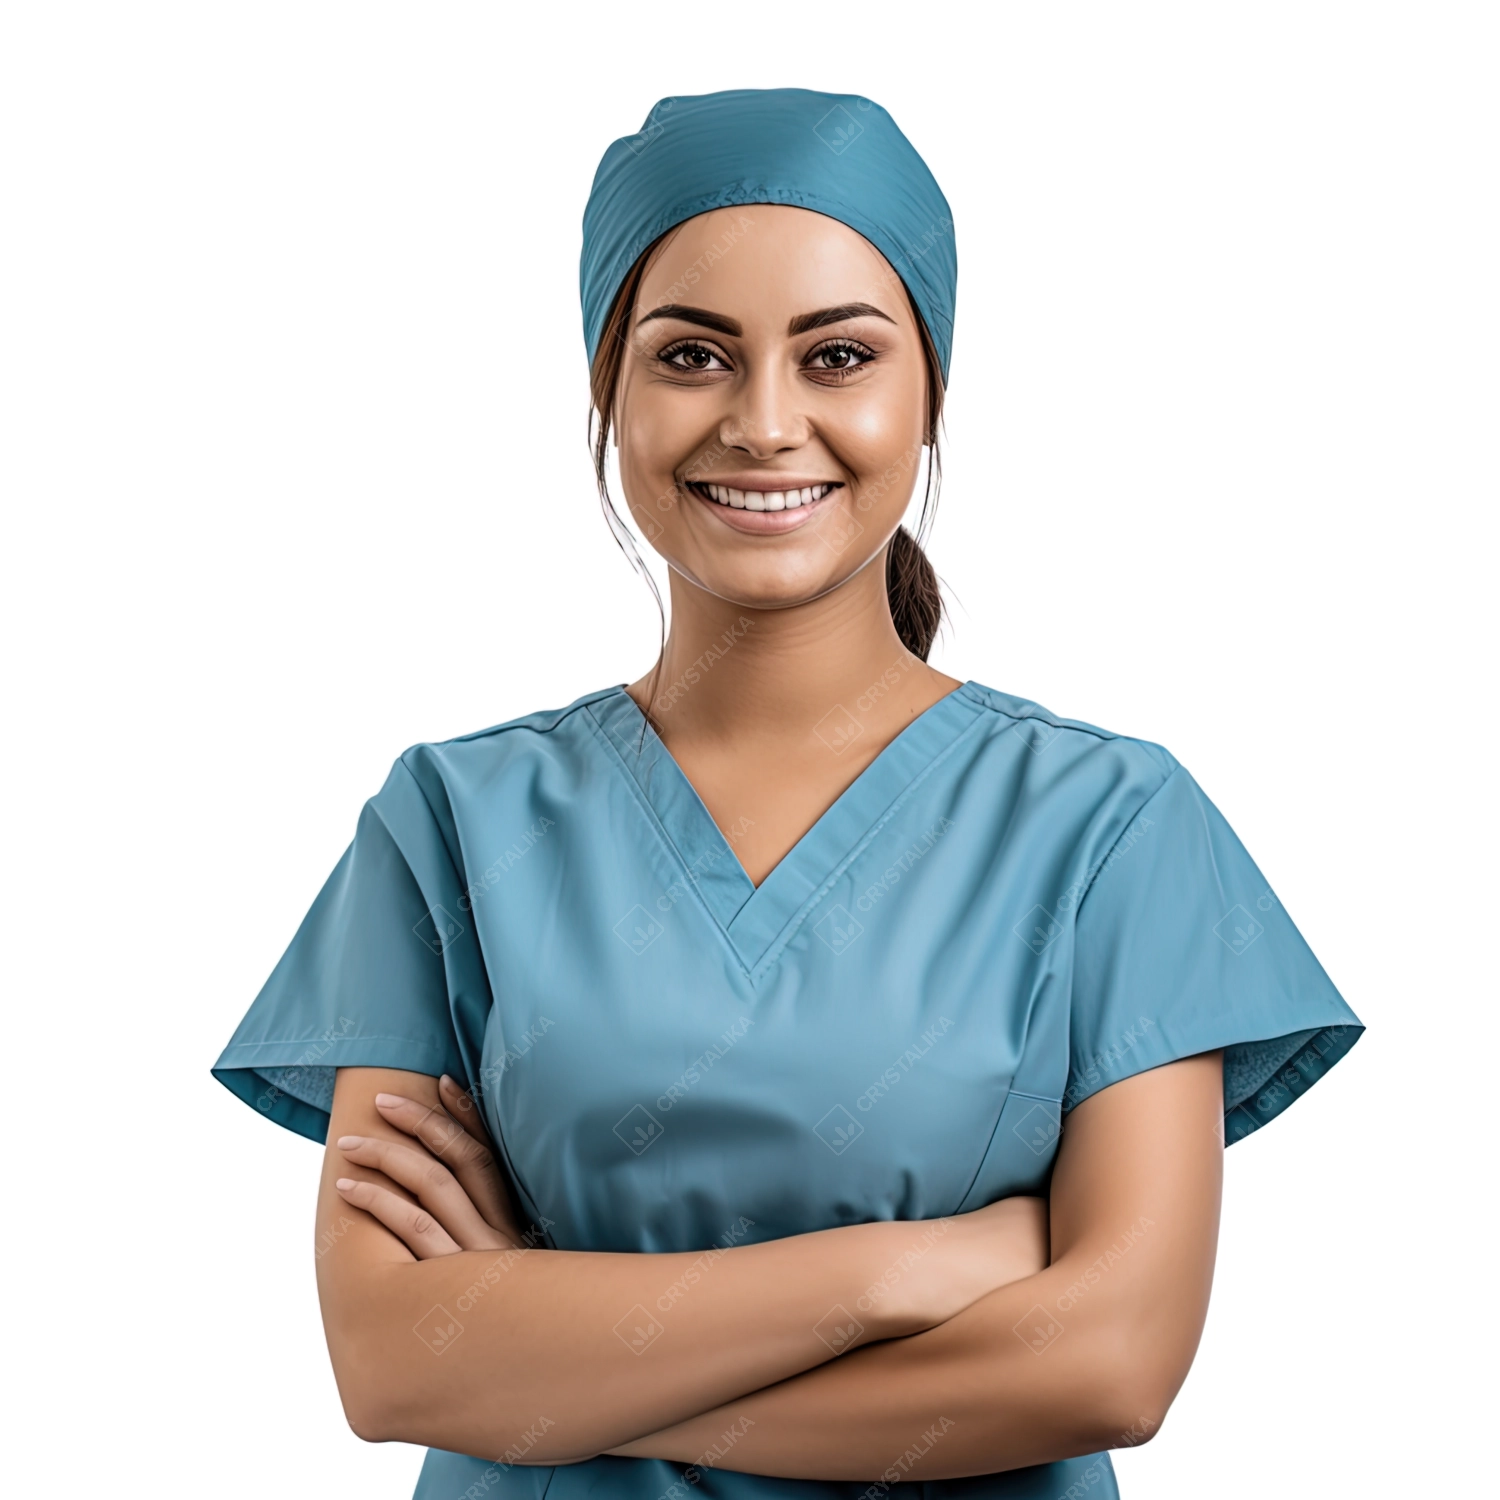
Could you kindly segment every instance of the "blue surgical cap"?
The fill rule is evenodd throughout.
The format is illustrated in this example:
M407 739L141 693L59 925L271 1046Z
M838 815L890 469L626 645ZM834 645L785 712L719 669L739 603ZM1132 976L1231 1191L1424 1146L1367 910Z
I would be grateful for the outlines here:
M794 206L821 213L850 226L874 245L901 276L933 339L946 382L951 348L957 271L952 219L947 202L922 158L881 107L862 97L791 89L729 91L662 100L653 107L639 133L614 141L600 163L584 215L580 280L586 345L592 362L615 295L632 265L655 238L690 218L719 208L762 203Z

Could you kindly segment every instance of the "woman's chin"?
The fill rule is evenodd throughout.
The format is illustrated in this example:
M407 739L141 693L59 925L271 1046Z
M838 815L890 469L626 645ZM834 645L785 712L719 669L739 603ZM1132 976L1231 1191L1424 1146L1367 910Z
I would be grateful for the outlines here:
M747 610L780 610L812 602L846 581L851 571L847 564L830 568L827 555L821 558L811 558L805 568L772 568L745 566L741 560L702 559L693 567L671 561L671 566L690 583L715 598Z

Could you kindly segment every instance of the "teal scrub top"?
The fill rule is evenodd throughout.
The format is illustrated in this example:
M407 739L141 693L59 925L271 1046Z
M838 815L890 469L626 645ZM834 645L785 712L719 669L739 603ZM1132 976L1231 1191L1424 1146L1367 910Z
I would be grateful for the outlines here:
M214 1069L221 1082L266 1117L323 1142L338 1066L378 1066L454 1076L476 1091L520 1207L552 1248L640 1253L701 1251L875 1220L924 1220L971 1210L1008 1195L1046 1193L1064 1114L1095 1092L1147 1068L1224 1048L1225 1140L1232 1144L1280 1113L1349 1050L1362 1030L1225 819L1165 749L1056 717L1034 704L967 682L919 716L876 757L758 887L622 686L467 737L408 749L362 812L354 839ZM417 1499L649 1500L696 1491L725 1500L1106 1497L1118 1494L1106 1454L981 1477L922 1483L919 1461L892 1485L792 1481L661 1461L603 1457L550 1470L430 1451ZM640 1331L621 1308L623 1333L649 1374L650 1346L671 1323L670 1298ZM824 727L832 755L859 735L856 717Z

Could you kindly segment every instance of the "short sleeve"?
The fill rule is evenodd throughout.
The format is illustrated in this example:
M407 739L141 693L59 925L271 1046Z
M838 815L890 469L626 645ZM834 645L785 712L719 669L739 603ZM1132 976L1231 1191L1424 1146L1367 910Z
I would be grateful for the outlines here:
M1071 1109L1098 1090L1144 1070L1205 1051L1224 1049L1225 1141L1230 1145L1273 1118L1328 1071L1355 1043L1364 1028L1338 993L1232 829L1186 771L1177 766L1103 857L1077 911L1072 986L1069 1074L1063 1109Z
M212 1071L239 1098L279 1124L320 1142L326 1138L337 1067L374 1066L473 1078L490 996L476 938L469 928L454 836L438 785L439 812L403 759L397 762L380 793L364 806L354 839L317 897L289 946Z

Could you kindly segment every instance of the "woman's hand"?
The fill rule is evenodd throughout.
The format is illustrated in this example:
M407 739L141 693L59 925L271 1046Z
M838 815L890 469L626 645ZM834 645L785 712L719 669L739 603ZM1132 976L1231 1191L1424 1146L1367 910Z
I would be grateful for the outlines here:
M371 1214L395 1234L419 1261L467 1250L515 1248L521 1241L514 1213L477 1106L446 1074L439 1084L442 1111L394 1094L378 1094L374 1102L381 1118L411 1139L410 1143L349 1134L338 1139L337 1147L351 1163L377 1170L413 1195L416 1203L375 1183L340 1177L334 1186L346 1202Z
M378 1184L343 1177L334 1184L345 1201L370 1213L395 1234L419 1261L472 1249L513 1249L523 1241L478 1108L453 1080L444 1076L439 1085L441 1111L396 1094L378 1094L374 1101L381 1117L409 1138L409 1143L364 1136L341 1136L336 1145L352 1164L376 1169L412 1195L414 1202ZM1048 1263L1047 1202L1036 1197L1013 1197L977 1210L930 1223L900 1221L869 1225L867 1230L889 1245L890 1263L860 1300L863 1310L893 1312L902 1331L915 1332L944 1322L996 1288L1044 1270Z
M884 1221L867 1227L889 1247L887 1267L858 1300L859 1312L881 1310L902 1334L920 1332L945 1322L998 1288L1045 1270L1049 1263L1048 1207L1045 1199L1018 1195L975 1210L932 1221Z

